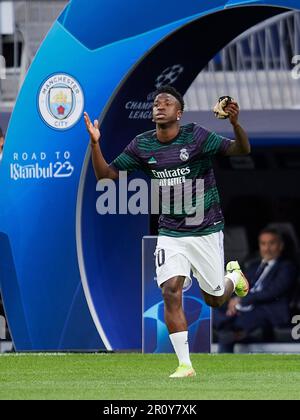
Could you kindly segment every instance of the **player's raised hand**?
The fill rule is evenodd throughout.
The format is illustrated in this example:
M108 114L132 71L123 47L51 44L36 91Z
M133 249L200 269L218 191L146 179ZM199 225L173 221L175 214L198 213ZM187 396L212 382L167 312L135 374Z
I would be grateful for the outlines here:
M232 125L236 125L238 123L239 113L240 112L239 109L238 103L234 101L230 101L224 110L229 115L229 119Z
M99 128L99 124L98 120L95 120L93 125L93 123L92 123L87 112L84 112L84 118L87 130L90 135L91 141L93 144L97 144L99 141L101 136Z

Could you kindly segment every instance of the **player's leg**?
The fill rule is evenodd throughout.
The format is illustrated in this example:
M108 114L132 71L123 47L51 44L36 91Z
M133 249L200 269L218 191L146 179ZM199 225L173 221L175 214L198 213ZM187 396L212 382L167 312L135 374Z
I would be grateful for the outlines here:
M158 286L161 287L164 301L165 316L165 320L170 336L171 341L179 361L179 366L175 373L171 377L173 378L180 377L195 376L190 359L188 341L188 328L182 304L183 293L183 289L191 282L190 277L190 264L186 258L182 253L182 243L181 238L177 238L159 237L155 254L156 258L156 269Z
M208 293L201 288L203 295L204 298L207 305L213 308L220 308L225 303L231 299L229 298L231 298L235 288L233 283L230 279L226 278L224 280L224 291L223 295L219 296L212 294Z
M224 279L224 293L220 296L209 293L207 293L202 289L205 299L206 303L210 306L214 308L218 308L222 306L231 299L231 298L234 291L238 297L244 297L248 294L249 290L249 284L239 265L237 261L232 261L227 264L226 268L227 272Z
M164 301L164 305L165 321L170 335L169 336L179 361L179 366L174 374L170 375L171 378L175 378L195 376L195 372L190 359L188 340L188 327L182 304L183 298L183 287L185 280L185 276L177 276L168 280L161 285L162 293Z
M232 272L228 271L226 275L223 282L224 288L222 294L215 290L209 290L206 284L205 279L203 282L203 278L199 281L202 292L206 303L213 308L219 308L231 299L233 293L235 292L237 296L242 297L248 296L249 289L249 285L248 281L244 275L240 268L236 269ZM233 264L235 267L239 266L238 261L232 261L226 265Z
M237 262L231 262L227 264L227 271L224 278L224 262L223 235L222 231L205 236L189 238L187 253L187 257L191 263L194 274L198 281L206 302L211 307L216 308L220 307L231 298L234 290L239 297L246 296L249 290L249 285Z
M183 331L187 331L187 323L182 304L183 285L186 277L181 276L177 276L168 280L161 285L161 288L164 301L164 310L165 320L169 333L169 334L173 334L178 333Z

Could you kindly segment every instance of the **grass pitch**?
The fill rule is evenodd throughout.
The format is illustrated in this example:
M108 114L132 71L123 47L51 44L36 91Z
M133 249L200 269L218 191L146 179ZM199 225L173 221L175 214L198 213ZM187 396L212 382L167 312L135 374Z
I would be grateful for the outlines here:
M108 400L164 400L261 399L300 399L300 355L192 355L193 364L197 374L196 378L169 379L168 375L174 371L177 366L176 355L158 355L124 354L61 354L57 355L37 354L26 355L10 354L0 356L0 399L28 399L35 400L39 399Z

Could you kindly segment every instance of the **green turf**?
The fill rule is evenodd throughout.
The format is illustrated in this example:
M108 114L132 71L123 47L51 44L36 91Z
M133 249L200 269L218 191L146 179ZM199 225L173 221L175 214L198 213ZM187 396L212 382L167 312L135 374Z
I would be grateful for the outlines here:
M191 355L197 374L196 378L169 379L168 375L175 369L177 364L175 355L107 354L87 354L41 355L31 355L4 355L0 357L0 399L115 399L136 400L143 399L158 400L169 399L173 400L204 399L300 399L300 355Z

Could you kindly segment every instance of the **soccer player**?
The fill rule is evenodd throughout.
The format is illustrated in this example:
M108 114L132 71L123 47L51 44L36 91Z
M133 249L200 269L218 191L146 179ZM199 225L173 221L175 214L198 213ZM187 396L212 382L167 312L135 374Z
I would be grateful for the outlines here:
M180 122L184 109L184 102L181 94L170 86L164 86L157 90L153 105L153 120L156 124L156 129L136 136L119 156L109 165L103 157L99 143L100 137L99 125L97 120L92 123L87 113L83 114L90 137L93 167L98 180L105 178L117 180L119 171L132 171L141 169L154 179L158 178L168 185L183 184L188 180L204 179L204 219L197 225L190 225L185 214L161 214L159 221L159 233L156 250L156 268L158 284L161 288L164 301L165 319L173 346L179 361L179 366L170 378L196 376L190 358L188 342L188 327L182 304L182 292L191 282L191 270L198 281L207 304L214 308L221 306L230 299L234 291L241 298L249 292L249 285L236 260L227 264L225 279L224 272L223 231L224 221L212 165L213 155L220 154L227 156L250 154L250 146L247 135L238 122L239 108L237 102L229 102L225 110L233 127L235 140L226 139L194 123L180 126Z

